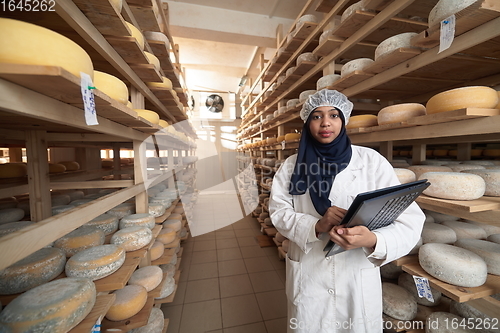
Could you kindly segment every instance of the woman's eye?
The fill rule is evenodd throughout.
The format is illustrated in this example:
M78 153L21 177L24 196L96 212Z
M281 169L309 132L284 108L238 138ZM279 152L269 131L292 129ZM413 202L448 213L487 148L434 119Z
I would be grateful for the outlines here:
M312 117L314 118L312 119L320 119L321 117L316 115Z
M337 118L340 116L337 114L332 114L331 117L333 118Z

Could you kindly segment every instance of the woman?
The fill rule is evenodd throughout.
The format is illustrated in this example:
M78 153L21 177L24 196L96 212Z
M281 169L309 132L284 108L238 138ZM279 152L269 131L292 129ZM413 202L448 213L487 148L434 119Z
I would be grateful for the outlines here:
M391 225L372 232L363 226L344 228L338 225L357 194L399 184L398 179L388 161L373 149L351 145L345 129L353 106L346 96L334 90L321 90L308 98L299 114L304 123L298 154L290 156L283 164L274 176L269 205L270 217L277 230L291 241L286 260L286 292L288 300L288 332L328 332L377 333L382 331L382 294L379 267L408 253L419 240L425 216L415 202ZM348 250L327 258L323 250L329 239Z

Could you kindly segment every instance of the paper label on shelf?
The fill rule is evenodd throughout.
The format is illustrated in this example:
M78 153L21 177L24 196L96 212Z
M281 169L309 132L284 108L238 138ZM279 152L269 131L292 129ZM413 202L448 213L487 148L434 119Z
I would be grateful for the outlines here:
M442 52L450 47L454 39L455 31L456 20L455 15L451 15L451 16L442 21L441 20L440 37L440 42L439 49L438 53Z
M433 296L431 290L428 279L423 277L413 276L414 282L415 280L415 285L417 289L418 295L421 299L425 297L428 301L433 302L434 302Z
M99 125L97 118L95 106L94 93L93 95L92 89L95 89L91 78L87 73L80 72L81 78L81 91L84 104L84 111L86 123L88 125Z
M282 150L285 150L286 142L287 141L282 141L281 144Z
M94 333L102 332L101 331L101 323L103 318L102 314L97 320L93 327L91 332Z

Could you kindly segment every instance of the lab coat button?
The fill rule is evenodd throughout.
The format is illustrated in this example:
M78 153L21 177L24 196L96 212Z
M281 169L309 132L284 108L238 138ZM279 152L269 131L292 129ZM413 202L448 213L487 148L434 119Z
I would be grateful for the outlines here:
M330 256L329 256L325 258L327 259L325 260L330 260Z
M334 290L332 289L328 289L328 293L332 295L334 294Z

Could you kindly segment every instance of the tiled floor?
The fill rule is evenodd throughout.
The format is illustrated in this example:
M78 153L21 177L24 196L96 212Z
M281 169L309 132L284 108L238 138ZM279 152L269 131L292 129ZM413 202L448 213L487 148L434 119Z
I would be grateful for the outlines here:
M254 218L247 217L214 231L190 238L182 243L183 251L180 267L181 271L180 279L174 302L161 306L166 318L171 319L166 333L199 333L203 332L220 333L279 333L286 332L286 298L284 290L285 282L285 262L279 259L276 246L260 248L254 236L261 235L258 223ZM199 195L201 200L205 205L195 207L194 214L199 214L201 209L211 200L219 202L217 195L210 194L210 198Z

